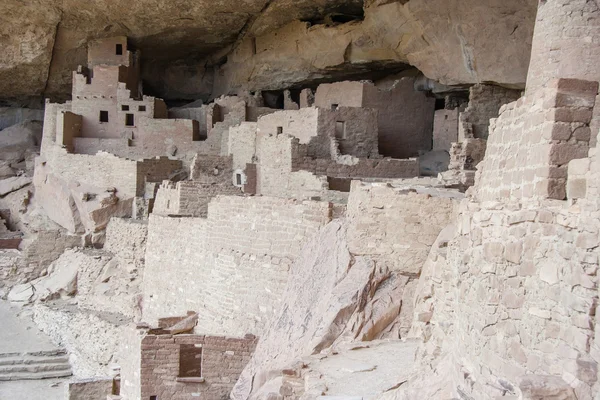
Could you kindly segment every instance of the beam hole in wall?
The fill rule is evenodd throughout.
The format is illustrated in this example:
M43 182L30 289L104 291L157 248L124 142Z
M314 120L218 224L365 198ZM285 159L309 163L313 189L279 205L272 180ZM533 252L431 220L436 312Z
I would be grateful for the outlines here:
M116 44L116 55L123 55L123 45L121 44Z
M126 113L126 118L125 125L128 126L134 126L134 114L128 113L127 115Z
M109 122L109 116L108 111L100 111L99 114L99 122Z
M184 378L202 378L202 346L193 344L180 344L179 365L179 377Z
M138 107L138 111L143 112L147 111L146 110L146 106L141 105L141 106Z
M122 105L121 109L123 110L121 111L129 111L130 107L129 109L129 105Z

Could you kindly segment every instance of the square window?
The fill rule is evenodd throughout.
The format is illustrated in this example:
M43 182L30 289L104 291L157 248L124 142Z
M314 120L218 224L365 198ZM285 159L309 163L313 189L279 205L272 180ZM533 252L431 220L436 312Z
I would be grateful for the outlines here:
M277 127L277 134L279 135L283 133L283 127L279 126L281 127Z
M125 125L128 126L134 126L134 114L128 114L130 113L126 114L126 118Z
M138 111L143 112L147 111L146 110L146 106L139 106L138 109Z
M332 104L331 106L331 110L334 111L338 109L339 105L340 104Z
M129 105L122 105L121 109L123 110L121 111L129 111L130 108Z
M202 345L186 344L180 345L179 364L179 378L202 378Z
M123 55L123 45L121 44L116 44L116 55Z
M109 122L109 116L108 111L100 111L99 116L99 121L102 122Z

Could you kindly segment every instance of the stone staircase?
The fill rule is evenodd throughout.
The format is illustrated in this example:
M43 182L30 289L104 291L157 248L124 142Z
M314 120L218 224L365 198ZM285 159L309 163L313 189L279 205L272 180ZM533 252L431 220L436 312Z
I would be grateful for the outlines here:
M56 350L51 350L34 352L16 353L6 353L0 354L0 381L31 380L67 377L72 375L71 368L66 351L60 349Z

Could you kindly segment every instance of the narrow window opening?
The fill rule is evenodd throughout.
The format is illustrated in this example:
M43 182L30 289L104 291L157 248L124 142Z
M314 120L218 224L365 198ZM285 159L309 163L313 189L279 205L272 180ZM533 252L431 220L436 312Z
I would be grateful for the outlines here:
M138 111L143 112L147 111L146 110L146 106L144 105L142 105L138 107Z
M252 54L255 55L257 54L257 43L256 38L252 38L251 40L252 48Z
M342 121L337 121L336 124L335 133L335 137L338 139L346 139L346 123Z
M126 126L134 126L134 114L128 114L130 113L126 114Z
M102 122L109 122L109 116L108 111L100 111L99 116L99 121Z
M239 186L243 185L242 184L242 175L240 174L236 174L236 184Z
M122 105L122 111L129 111L130 108L129 105Z
M123 55L123 48L122 44L116 44L116 55Z
M202 345L185 344L180 345L179 368L179 377L184 378L202 378Z
M338 109L339 105L340 104L332 104L331 106L331 110L334 111Z
M86 84L90 85L92 83L93 75L93 70L89 69L88 69L86 77Z
M277 126L277 135L279 135L283 133L283 127L279 126L278 128Z

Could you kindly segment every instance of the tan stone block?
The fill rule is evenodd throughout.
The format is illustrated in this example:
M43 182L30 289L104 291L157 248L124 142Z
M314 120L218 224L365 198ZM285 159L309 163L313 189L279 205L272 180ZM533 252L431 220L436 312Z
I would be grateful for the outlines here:
M547 283L550 285L554 285L559 282L559 278L558 274L559 270L557 265L546 260L542 261L543 265L539 269L539 276L542 281Z
M600 244L600 239L597 234L585 233L581 233L577 235L575 243L577 247L585 249L592 249L598 247Z
M483 255L485 260L491 262L501 262L503 257L504 247L502 243L496 242L486 242L483 246Z
M584 158L587 157L588 151L588 147L583 145L578 144L562 143L551 145L549 155L549 163L556 165L563 165L574 159Z
M561 122L547 121L543 124L542 131L542 138L549 140L569 140L573 132L572 133L571 123L565 122Z
M523 251L523 242L511 242L513 243L508 243L505 247L504 253L504 257L506 260L515 264L520 264Z
M568 179L566 191L568 199L580 199L586 197L587 189L587 179Z

